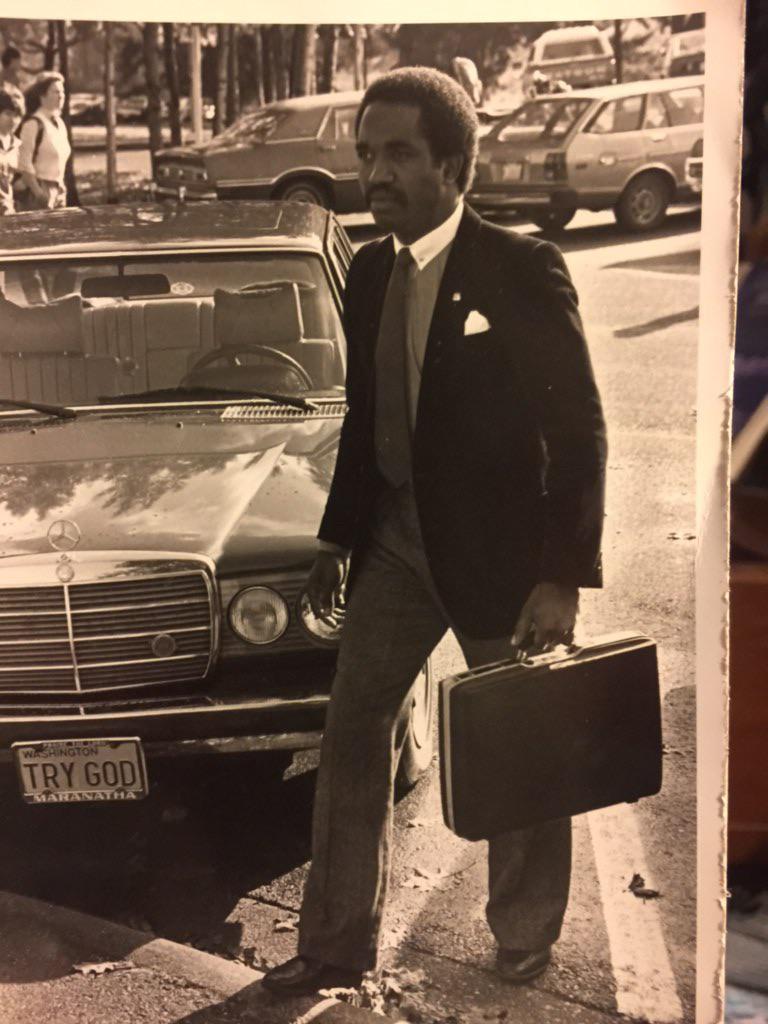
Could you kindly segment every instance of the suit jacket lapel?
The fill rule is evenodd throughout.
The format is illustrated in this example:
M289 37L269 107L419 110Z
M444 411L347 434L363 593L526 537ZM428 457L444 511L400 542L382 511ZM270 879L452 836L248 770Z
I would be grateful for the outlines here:
M430 327L424 359L424 368L425 372L432 361L439 356L440 348L449 341L463 323L461 312L464 306L463 302L454 300L454 295L462 293L462 287L466 281L466 273L481 223L480 217L469 207L466 206L448 257L436 300Z
M365 348L372 362L375 350L383 304L395 257L393 244L391 238L387 238L381 244L375 255L375 262L370 277L370 290L366 290L364 300L366 307L362 313L362 321L365 326L364 342Z

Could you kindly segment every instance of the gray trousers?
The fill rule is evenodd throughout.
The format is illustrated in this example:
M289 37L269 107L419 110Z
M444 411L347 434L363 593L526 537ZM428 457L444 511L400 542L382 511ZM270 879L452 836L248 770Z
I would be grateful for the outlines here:
M350 597L321 752L314 809L312 860L300 915L299 953L343 968L367 970L376 966L378 941L388 882L392 836L393 786L402 734L397 725L408 705L414 678L451 624L436 593L425 558L412 491L407 486L380 496L372 542L361 565ZM570 819L563 819L497 836L489 842L489 898L486 909L488 923L501 948L535 951L557 940L568 900L571 854ZM474 640L456 632L469 667L511 656L510 639Z

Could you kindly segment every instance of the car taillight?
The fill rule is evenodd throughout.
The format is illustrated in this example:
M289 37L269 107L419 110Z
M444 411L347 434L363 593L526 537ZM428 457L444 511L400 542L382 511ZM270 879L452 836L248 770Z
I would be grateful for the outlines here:
M567 179L566 157L564 152L551 152L546 155L543 167L543 171L544 179L548 181L563 181Z

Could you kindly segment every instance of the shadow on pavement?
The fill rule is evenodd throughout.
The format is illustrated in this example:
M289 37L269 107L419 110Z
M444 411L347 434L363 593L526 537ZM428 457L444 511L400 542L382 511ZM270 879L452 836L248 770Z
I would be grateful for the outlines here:
M657 317L640 324L618 329L613 332L615 338L634 338L644 336L683 322L696 321L699 316L699 308L697 306L690 309Z
M314 770L282 780L282 765L258 757L225 756L218 760L212 757L150 763L151 790L146 800L133 804L76 804L33 806L23 804L11 783L0 787L0 811L4 824L0 847L0 888L63 905L182 942L212 941L218 950L237 950L242 926L225 921L237 902L253 889L279 878L309 859L311 813L315 780Z

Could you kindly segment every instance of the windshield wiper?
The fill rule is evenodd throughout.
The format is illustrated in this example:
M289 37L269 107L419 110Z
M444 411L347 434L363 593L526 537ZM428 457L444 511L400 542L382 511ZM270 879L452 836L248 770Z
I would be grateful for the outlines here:
M267 400L277 404L284 404L308 411L316 409L317 405L309 400L299 397L248 389L232 389L200 386L190 387L179 386L174 388L155 389L143 392L112 396L99 396L99 402L103 404L121 404L132 401L169 401L178 400L180 396L187 399L193 397L215 399L220 397L225 400L229 398L254 398Z
M63 406L20 399L14 399L0 398L0 407L16 409L20 411L28 409L55 416L64 419L72 419L76 418L78 414L76 410Z

